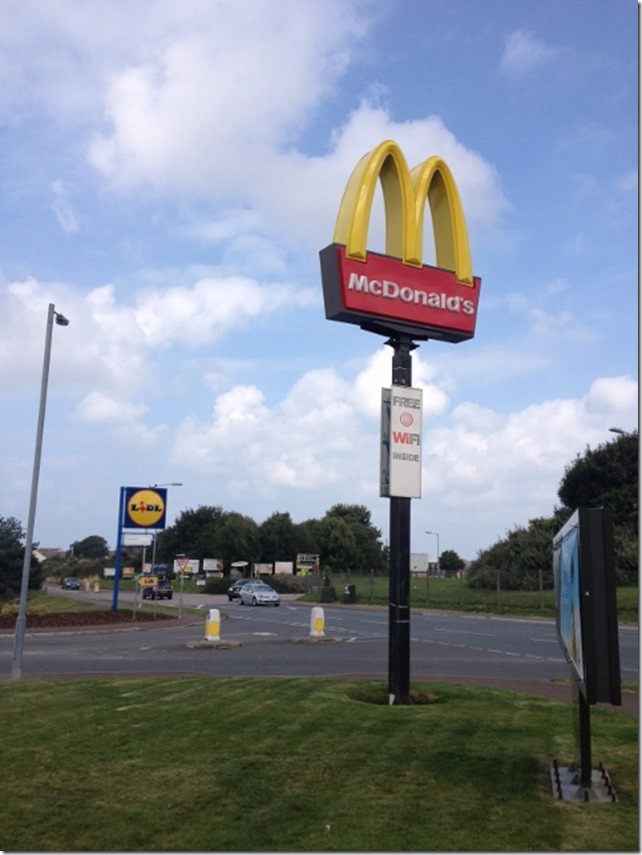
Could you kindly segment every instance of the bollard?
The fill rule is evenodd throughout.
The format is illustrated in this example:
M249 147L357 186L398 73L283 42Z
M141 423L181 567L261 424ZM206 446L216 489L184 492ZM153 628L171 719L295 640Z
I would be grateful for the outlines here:
M210 609L206 618L205 631L205 639L208 641L219 641L220 639L219 635L220 629L220 613L218 609Z
M311 622L310 637L324 637L324 610L320 607L313 607L311 615Z

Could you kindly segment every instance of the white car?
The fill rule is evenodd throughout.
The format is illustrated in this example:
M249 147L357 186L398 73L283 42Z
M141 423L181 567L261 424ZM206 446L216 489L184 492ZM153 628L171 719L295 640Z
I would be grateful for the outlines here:
M240 588L240 594L239 601L241 605L249 604L254 605L269 605L280 606L280 595L268 585L262 582L251 582Z

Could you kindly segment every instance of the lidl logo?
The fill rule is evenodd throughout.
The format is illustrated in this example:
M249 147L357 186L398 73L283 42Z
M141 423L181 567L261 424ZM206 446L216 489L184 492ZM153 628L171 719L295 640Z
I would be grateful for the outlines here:
M166 508L165 497L166 491L149 489L129 488L126 499L126 516L124 527L149 528L163 529L165 525L165 512Z

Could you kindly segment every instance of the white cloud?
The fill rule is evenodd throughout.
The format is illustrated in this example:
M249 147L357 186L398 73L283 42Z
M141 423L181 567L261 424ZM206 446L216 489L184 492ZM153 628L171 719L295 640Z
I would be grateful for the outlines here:
M637 383L626 376L597 379L583 397L545 401L508 414L501 414L471 403L458 404L451 416L451 426L428 431L424 439L424 487L430 493L436 494L443 505L461 511L485 503L497 511L497 517L517 522L526 522L529 517L550 513L557 502L557 490L567 464L588 446L602 443L609 425L616 422L629 424L637 418Z
M58 180L52 183L52 188L54 195L54 200L52 204L52 208L62 230L66 234L73 234L79 231L79 223L70 201L63 181Z
M630 170L629 172L619 177L616 181L616 186L623 191L637 191L638 185L638 174L637 170Z
M180 22L182 11L176 7L173 35L159 52L113 74L106 97L106 117L112 129L96 135L89 153L94 166L120 186L148 185L201 193L207 187L220 198L230 194L238 198L239 188L260 180L268 158L284 146L345 71L351 52L367 34L369 23L365 5L357 2L319 4L308 0L279 0L280 14L275 16L273 4L248 0L241 7L234 3L234 14L226 14L225 4L212 5L210 15L185 25Z
M133 404L125 400L118 400L103 393L94 391L85 397L79 404L76 410L76 417L82 421L94 423L100 422L105 423L125 424L134 421L138 421L149 409L145 404Z
M548 45L536 37L533 33L520 30L513 32L506 37L504 52L501 59L501 70L510 75L521 75L532 72L546 64L559 53L559 49Z

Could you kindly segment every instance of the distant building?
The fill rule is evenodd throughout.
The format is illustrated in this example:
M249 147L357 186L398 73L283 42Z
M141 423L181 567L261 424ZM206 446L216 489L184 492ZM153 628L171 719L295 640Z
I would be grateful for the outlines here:
M56 556L65 556L67 551L60 548L46 548L41 548L33 549L33 554L37 561L41 564L49 558Z

